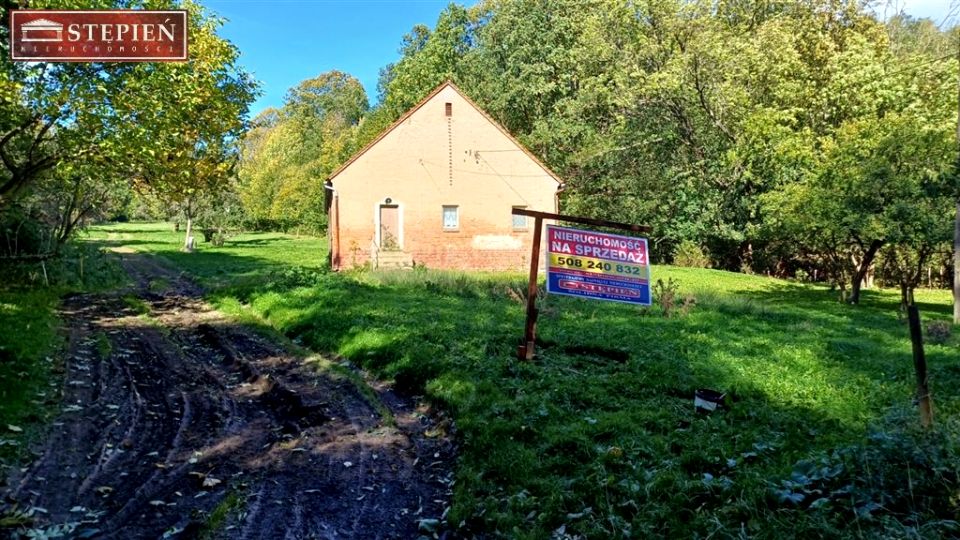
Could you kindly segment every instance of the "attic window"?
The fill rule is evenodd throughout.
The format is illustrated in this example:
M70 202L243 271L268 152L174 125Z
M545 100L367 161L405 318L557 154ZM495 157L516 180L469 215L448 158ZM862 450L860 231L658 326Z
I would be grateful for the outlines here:
M448 102L446 103L445 104L445 116L450 117L452 116L452 103Z

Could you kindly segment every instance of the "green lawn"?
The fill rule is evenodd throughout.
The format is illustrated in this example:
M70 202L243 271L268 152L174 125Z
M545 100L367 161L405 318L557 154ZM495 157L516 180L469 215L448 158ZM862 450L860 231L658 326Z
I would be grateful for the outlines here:
M90 239L161 254L197 276L209 287L209 298L225 312L266 323L314 350L340 354L410 392L421 393L452 412L460 453L449 525L463 533L525 538L730 537L870 537L935 537L957 533L957 480L960 359L957 336L940 345L928 344L927 354L939 428L931 435L916 432L916 410L911 404L914 381L907 327L898 316L898 295L892 291L867 291L861 306L838 305L835 295L823 287L718 271L655 266L652 278L679 281L681 296L696 299L689 312L665 317L661 307L648 309L559 297L546 297L538 327L544 344L535 363L519 362L513 357L523 328L523 276L424 271L336 273L322 271L325 241L278 235L244 235L216 249L202 245L197 253L183 254L168 226L131 224L96 228ZM707 415L694 414L693 395L696 388L713 388L731 395L730 409ZM945 291L918 291L924 321L949 318L951 296Z
M54 310L59 298L59 291L51 288L28 290L13 290L5 287L0 293L0 463L9 464L23 454L25 438L40 423L46 406L55 402L59 395L59 383L53 379L58 338L56 331L57 323Z
M202 233L197 229L194 234L198 248L194 253L182 252L185 231L175 232L172 225L167 223L119 223L101 227L93 227L82 234L81 239L105 247L127 247L138 251L159 254L198 277L206 286L215 287L244 282L254 283L268 273L284 270L292 265L304 268L318 269L326 264L327 252L326 239L313 237L299 237L278 233L239 234L228 238L223 247L216 247L202 241Z

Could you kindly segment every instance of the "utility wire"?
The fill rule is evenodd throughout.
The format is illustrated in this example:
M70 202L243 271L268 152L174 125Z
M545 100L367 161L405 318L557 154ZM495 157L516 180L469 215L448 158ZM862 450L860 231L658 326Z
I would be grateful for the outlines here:
M528 201L513 187L511 183L498 172L483 156L483 155L475 152L475 154L495 173L497 177L501 179L515 194L529 206L533 205Z

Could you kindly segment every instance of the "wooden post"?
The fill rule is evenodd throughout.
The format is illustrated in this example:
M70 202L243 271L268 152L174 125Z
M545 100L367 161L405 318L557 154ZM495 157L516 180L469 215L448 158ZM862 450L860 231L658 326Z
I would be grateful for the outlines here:
M532 360L535 354L536 324L538 313L536 302L538 287L537 283L543 219L539 216L534 219L534 233L529 274L524 343L518 349L518 359L523 360Z
M917 383L917 396L919 404L922 424L925 428L931 427L933 423L932 402L929 391L927 369L924 351L922 333L918 308L912 304L907 307L913 351L913 357Z

